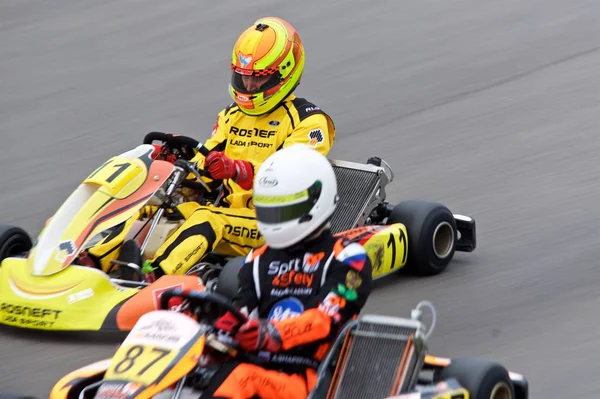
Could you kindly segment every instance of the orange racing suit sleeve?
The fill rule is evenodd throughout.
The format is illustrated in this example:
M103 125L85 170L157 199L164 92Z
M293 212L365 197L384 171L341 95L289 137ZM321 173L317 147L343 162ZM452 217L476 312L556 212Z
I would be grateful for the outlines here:
M371 292L372 272L372 266L364 248L360 244L354 243L344 246L341 239L336 242L332 256L334 257L326 273L325 281L318 294L305 306L306 310L299 316L278 321L273 323L278 331L284 351L295 347L330 338L334 338L339 328L349 320L358 315L365 304Z

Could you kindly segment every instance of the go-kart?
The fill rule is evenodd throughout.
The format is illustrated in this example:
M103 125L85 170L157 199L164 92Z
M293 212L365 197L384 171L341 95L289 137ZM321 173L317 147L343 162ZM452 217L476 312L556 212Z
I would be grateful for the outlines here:
M167 275L153 281L141 266L144 260L152 258L162 243L178 228L195 206L208 202L218 205L222 197L220 182L203 180L207 175L189 162L198 151L206 155L208 150L193 138L151 131L144 139L144 144L110 159L91 173L66 200L43 228L34 244L28 233L16 226L0 225L0 324L32 329L84 331L129 331L141 315L156 308L160 294L166 289L176 287L214 290L230 298L237 290L237 273L244 257L225 257L215 252L210 253L184 275ZM476 245L475 222L471 217L453 214L442 204L419 201L404 201L394 206L386 201L385 186L394 179L390 166L379 158L372 158L365 164L331 160L338 182L340 199L332 221L332 232L364 245L373 264L373 278L377 279L403 269L425 276L441 273L453 258L455 251L473 252ZM119 258L110 261L110 268L102 268L89 250L102 240L125 234L121 245L110 250L120 250Z
M162 294L160 302L161 309L150 312L142 316L111 359L105 359L69 373L58 381L51 390L50 399L121 398L198 398L224 360L231 359L277 368L270 355L243 352L231 342L222 342L211 323L224 312L229 310L241 323L247 318L235 309L227 298L211 292L171 289ZM526 399L528 395L528 382L524 376L508 371L500 364L482 359L449 359L428 355L427 340L434 326L427 329L422 321L423 302L412 312L411 319L367 314L347 323L338 335L323 362L317 366L317 381L308 398L434 399ZM181 298L178 307L167 310L170 299Z
M166 289L176 287L204 289L203 281L197 274L164 276L154 281L147 279L140 266L144 258L151 258L163 242L183 221L188 206L208 201L219 203L219 192L202 179L202 172L191 166L192 149L207 152L197 141L190 141L185 137L152 132L145 137L144 144L110 159L88 175L44 226L34 245L29 235L20 227L0 225L0 323L29 329L86 331L103 330L129 331L141 315L157 307L159 294ZM99 261L87 252L104 239L122 234L127 224L128 228L120 249L127 259L120 257L111 261L109 269L103 269ZM161 140L161 145L151 144Z

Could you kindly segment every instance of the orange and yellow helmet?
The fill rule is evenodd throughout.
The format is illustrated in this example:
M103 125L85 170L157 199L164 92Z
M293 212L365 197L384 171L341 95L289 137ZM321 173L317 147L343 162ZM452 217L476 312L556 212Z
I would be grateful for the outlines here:
M230 95L244 113L255 116L265 114L273 109L293 91L299 83L304 67L305 55L303 45L299 36L294 27L285 20L275 17L265 17L258 20L240 35L233 48L231 63L232 75L229 87Z

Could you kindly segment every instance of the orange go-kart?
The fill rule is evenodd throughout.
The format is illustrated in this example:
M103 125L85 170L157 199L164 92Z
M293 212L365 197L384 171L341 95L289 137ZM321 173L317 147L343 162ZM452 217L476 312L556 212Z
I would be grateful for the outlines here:
M198 398L226 359L234 359L267 367L282 368L282 360L268 353L247 353L237 349L234 342L224 342L217 334L212 324L219 315L229 310L241 323L247 318L235 309L228 299L215 293L175 289L164 292L160 300L161 309L143 315L112 358L97 362L69 373L58 381L51 390L50 399L103 398L143 399L147 398L176 399ZM324 361L317 365L317 381L307 399L345 398L351 399L528 399L528 382L523 375L507 371L501 364L483 359L462 358L454 359L436 357L428 354L427 341L433 326L427 329L421 319L422 308L429 302L421 302L413 312L411 319L367 314L347 323L338 336ZM170 300L175 297L180 299L177 307L167 310Z

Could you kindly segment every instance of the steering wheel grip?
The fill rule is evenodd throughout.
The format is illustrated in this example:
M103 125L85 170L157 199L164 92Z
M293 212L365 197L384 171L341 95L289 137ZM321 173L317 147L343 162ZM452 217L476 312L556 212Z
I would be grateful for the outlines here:
M193 304L194 302L202 304L203 303L211 303L229 312L242 324L246 322L249 319L237 309L233 305L229 299L219 294L205 291L193 290L186 290L179 288L167 290L160 295L160 308L164 310L168 310L168 303L171 298L178 297L189 300Z

